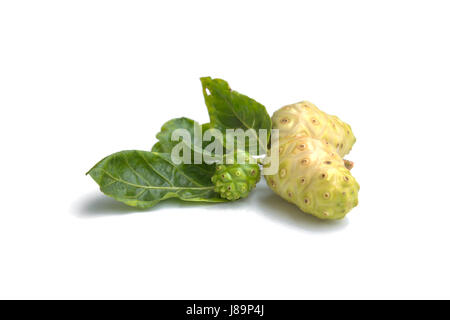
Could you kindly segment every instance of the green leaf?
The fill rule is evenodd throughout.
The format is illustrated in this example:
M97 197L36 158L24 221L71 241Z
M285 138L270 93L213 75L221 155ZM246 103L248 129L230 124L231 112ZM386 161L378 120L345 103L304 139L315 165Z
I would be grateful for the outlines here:
M202 125L202 129L203 133L212 128L213 128L211 124L210 123L206 123Z
M258 142L266 152L267 148L267 142L269 142L271 127L271 119L266 109L263 105L252 99L231 89L226 81L219 79L213 79L210 77L203 77L201 80L204 97L208 110L212 126L220 130L225 133L226 129L242 129L245 131L253 128L256 132L256 137ZM259 129L266 129L267 135L265 142L259 134Z
M162 146L161 142L156 142L158 143L155 143L151 150L153 152L161 153L165 153L165 149L163 145Z
M214 191L214 186L211 179L215 171L215 166L201 165L177 165L172 162L169 155L153 152L131 150L119 152L106 157L93 167L88 173L99 185L102 192L111 197L128 205L141 208L149 208L166 199L177 198L185 201L204 202L225 202Z
M202 154L205 147L211 143L211 141L200 141L196 146L195 141L195 131L202 135L208 130L212 128L210 124L208 123L201 125L197 122L188 118L182 117L184 118L177 118L167 121L162 127L160 132L156 136L159 141L153 146L152 151L162 153L171 153L173 148L183 140L181 138L180 141L172 141L172 135L175 130L180 129L185 129L190 133L191 139L190 145L190 149L200 154ZM194 152L191 155L192 162L194 158ZM201 139L201 135L197 138Z
M170 153L172 150L180 141L172 141L172 135L175 130L180 129L185 129L190 133L191 137L191 146L195 145L194 144L194 130L200 130L201 126L195 121L188 118L183 117L181 118L177 118L167 121L162 127L160 132L156 136L159 141L152 149L152 151L156 151L162 153Z

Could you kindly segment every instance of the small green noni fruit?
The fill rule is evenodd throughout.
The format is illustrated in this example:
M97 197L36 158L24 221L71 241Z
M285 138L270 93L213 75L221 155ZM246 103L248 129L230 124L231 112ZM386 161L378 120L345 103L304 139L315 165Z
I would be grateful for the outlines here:
M322 219L341 219L354 207L358 204L358 197L359 185L348 169L344 166L344 162L333 147L313 138L293 136L280 139L279 148L279 168L277 174L265 176L269 186L276 193L289 202L296 204L301 210Z
M244 164L240 164L236 162L232 164L218 164L216 168L216 173L212 176L212 181L215 185L215 191L220 194L221 197L232 201L247 197L251 191L255 188L256 184L260 181L261 173L258 164L252 164L248 162L248 156L246 156L246 160Z
M326 144L332 145L340 156L343 157L350 152L356 140L351 128L348 124L342 121L336 116L330 115L322 111L313 104L307 101L301 102L285 106L274 113L272 120L274 129L279 129L279 137L282 138L296 135L307 136L320 140Z

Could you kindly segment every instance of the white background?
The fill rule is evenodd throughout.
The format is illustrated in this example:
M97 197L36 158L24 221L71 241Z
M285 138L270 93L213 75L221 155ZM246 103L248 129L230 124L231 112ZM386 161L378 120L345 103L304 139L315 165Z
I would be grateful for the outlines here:
M0 5L0 116L1 152L0 201L0 298L181 298L185 299L414 298L450 298L450 266L449 151L450 81L449 4L445 1L165 1L2 1ZM224 78L233 88L263 103L271 115L278 107L306 99L351 124L358 141L349 157L357 164L352 172L361 185L359 204L342 222L323 222L300 212L273 194L263 180L248 199L231 204L199 205L169 201L150 210L135 210L102 195L94 181L83 174L102 157L123 149L150 149L163 122L183 115L201 122L208 122L199 77L208 76Z

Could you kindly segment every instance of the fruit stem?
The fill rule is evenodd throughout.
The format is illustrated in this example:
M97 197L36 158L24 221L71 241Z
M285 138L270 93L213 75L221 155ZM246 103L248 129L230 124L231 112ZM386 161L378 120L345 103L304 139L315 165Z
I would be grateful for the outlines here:
M353 162L349 160L345 160L344 158L344 164L347 169L350 170L354 167L354 162Z

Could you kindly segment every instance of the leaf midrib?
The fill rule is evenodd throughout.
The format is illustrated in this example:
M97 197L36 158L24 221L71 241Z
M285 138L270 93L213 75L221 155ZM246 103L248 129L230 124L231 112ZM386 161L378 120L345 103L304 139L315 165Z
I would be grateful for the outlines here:
M118 182L134 187L143 189L156 190L213 190L215 186L205 187L177 187L173 186L169 187L154 186L148 185L138 185L121 179L116 177L111 174L106 170L102 168L97 168L93 170L101 170L103 173L107 175L112 179Z

